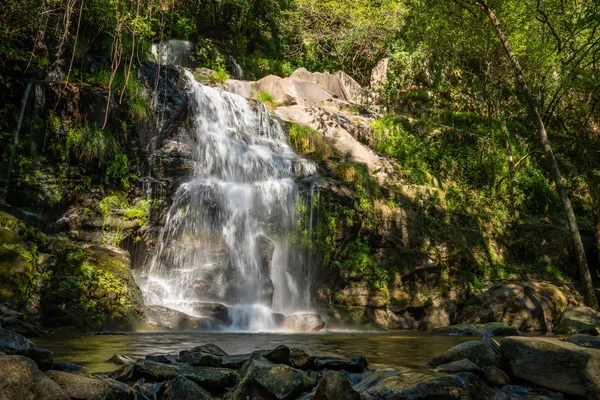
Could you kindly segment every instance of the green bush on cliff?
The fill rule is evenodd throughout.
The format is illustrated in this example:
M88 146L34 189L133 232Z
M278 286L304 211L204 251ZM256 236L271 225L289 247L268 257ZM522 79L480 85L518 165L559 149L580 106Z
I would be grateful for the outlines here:
M119 151L118 143L113 134L107 129L98 128L97 126L84 123L83 125L70 128L67 135L66 146L67 152L74 155L79 161L87 165L94 163L101 165L105 165L111 161Z

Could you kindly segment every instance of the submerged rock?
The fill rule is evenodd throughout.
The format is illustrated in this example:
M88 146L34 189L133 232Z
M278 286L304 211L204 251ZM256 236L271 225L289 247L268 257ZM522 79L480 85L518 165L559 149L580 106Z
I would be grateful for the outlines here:
M205 390L192 381L182 376L177 376L176 378L166 383L161 398L163 400L211 400L214 398Z
M48 371L46 375L60 386L61 389L70 397L74 399L91 400L127 400L131 398L131 393L128 385L106 378L95 378L58 371Z
M282 328L295 331L317 331L322 330L325 326L325 322L322 317L318 314L310 314L295 314L285 317Z
M594 310L588 307L567 307L558 320L556 325L555 332L561 334L589 334L597 337L600 333L600 312Z
M491 366L502 367L502 359L501 355L497 353L488 344L475 340L463 343L453 347L443 354L433 358L426 363L429 366L434 368L444 364L448 364L452 362L467 359L479 367Z
M14 355L12 356L0 356L0 395L0 399L19 399L52 400L70 400L69 396L58 385L39 370L34 362L28 358L22 356Z
M349 372L358 373L363 372L367 368L368 364L367 359L363 356L357 356L351 359L345 359L330 357L319 356L315 357L312 368L316 370L322 370L326 369L331 370L344 370Z
M512 374L519 378L544 388L561 392L570 395L596 398L600 397L600 354L598 350L579 347L573 344L550 338L512 337L501 339L501 351L508 361Z
M324 374L313 398L313 400L336 400L340 399L349 400L360 400L360 394L353 389L350 381L342 373L335 371L329 371Z
M241 372L241 379L232 396L232 400L243 400L252 399L256 400L279 399L284 400L293 399L302 393L310 390L314 385L314 381L300 371L286 365L272 363L259 353L254 353L250 359L244 365Z

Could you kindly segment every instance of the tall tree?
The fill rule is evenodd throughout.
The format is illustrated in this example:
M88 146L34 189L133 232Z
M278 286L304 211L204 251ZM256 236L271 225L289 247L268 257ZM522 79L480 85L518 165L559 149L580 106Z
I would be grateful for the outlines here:
M537 106L535 99L528 86L519 62L513 52L512 48L508 39L504 32L498 19L493 11L484 0L477 0L477 4L482 8L493 25L497 35L512 65L516 78L518 84L523 93L532 121L535 125L542 150L547 161L551 176L555 183L556 188L564 208L576 255L582 282L584 299L586 304L594 309L598 309L598 302L595 295L590 271L588 267L584 248L582 242L576 218L553 151L549 141L545 126Z

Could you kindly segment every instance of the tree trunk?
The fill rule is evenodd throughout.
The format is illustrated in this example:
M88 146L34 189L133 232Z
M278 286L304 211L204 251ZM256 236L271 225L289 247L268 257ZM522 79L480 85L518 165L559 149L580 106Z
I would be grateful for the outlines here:
M512 147L510 143L510 134L506 126L506 123L503 119L501 122L501 130L505 137L505 142L508 159L509 174L510 184L511 202L513 211L513 217L517 220L520 216L520 211L517 202L517 185L515 181L516 177L516 171L514 159L512 151Z
M542 120L534 98L528 87L520 65L513 53L512 48L500 25L499 21L493 12L484 0L477 0L477 2L484 10L492 23L510 61L514 70L517 82L524 95L529 110L530 116L536 127L541 146L548 164L551 176L555 183L556 188L564 208L573 243L582 280L584 301L590 308L598 309L598 302L594 292L590 271L588 267L584 249L575 215L570 201L559 169Z

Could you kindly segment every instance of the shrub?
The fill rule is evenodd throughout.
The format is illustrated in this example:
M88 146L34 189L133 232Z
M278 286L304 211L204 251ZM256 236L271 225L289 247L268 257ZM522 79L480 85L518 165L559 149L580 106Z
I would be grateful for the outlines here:
M117 141L111 132L106 129L101 129L94 125L84 123L82 126L70 128L67 135L66 147L68 155L73 155L82 163L89 165L95 162L100 166L111 162L118 152L119 148Z
M325 138L317 132L307 127L296 124L291 124L289 131L289 143L300 153L307 156L320 159L324 158L328 158L334 155L334 152L332 148Z

